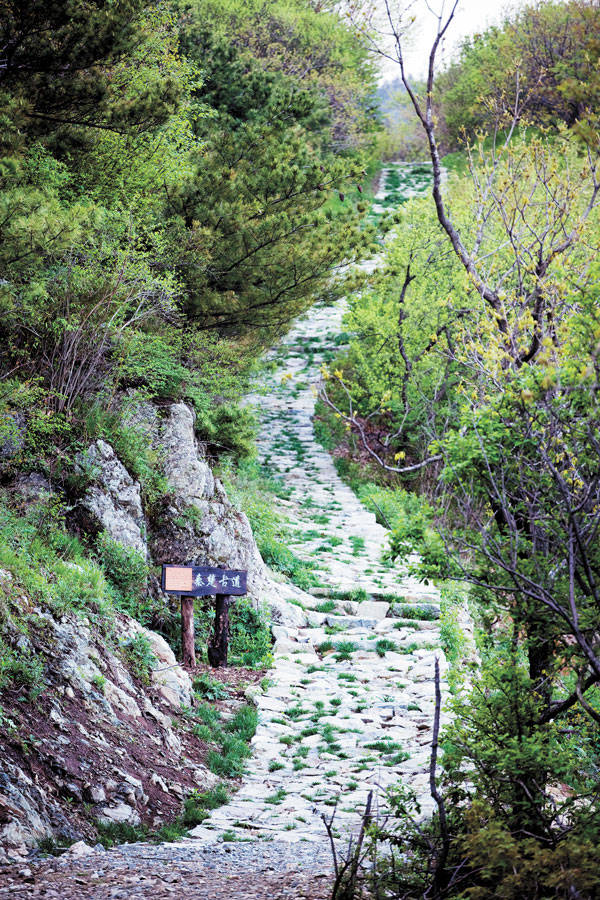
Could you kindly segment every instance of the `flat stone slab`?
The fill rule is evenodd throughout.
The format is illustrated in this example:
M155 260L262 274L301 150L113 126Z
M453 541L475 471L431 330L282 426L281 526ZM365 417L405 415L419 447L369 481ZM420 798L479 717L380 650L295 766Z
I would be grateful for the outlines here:
M328 615L326 619L326 624L334 627L336 626L350 630L357 629L374 630L378 623L377 618L367 618L356 616Z
M364 601L358 604L357 614L359 617L374 619L378 621L385 619L390 609L390 604L383 601Z

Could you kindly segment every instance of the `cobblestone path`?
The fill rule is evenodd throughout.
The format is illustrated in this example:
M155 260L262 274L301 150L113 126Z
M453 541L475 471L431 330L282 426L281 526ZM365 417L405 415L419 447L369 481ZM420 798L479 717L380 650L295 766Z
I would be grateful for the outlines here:
M329 815L337 804L335 822L339 834L357 831L369 791L374 790L376 809L385 810L385 789L399 780L416 791L424 811L431 809L428 768L434 705L434 659L438 656L442 673L447 671L438 628L439 596L434 588L424 586L382 561L388 534L338 475L331 456L314 438L312 419L321 366L339 346L345 303L315 308L298 323L272 355L276 365L256 402L263 417L259 445L262 462L292 490L289 499L280 501L296 536L290 549L314 565L321 588L303 601L307 621L303 627L275 627L273 684L266 694L257 698L261 720L255 739L251 772L230 804L218 810L191 834L206 842L220 835L291 841L325 841L322 814Z
M230 803L216 810L183 841L155 846L128 844L107 853L99 849L79 861L57 860L46 866L44 878L23 879L8 890L18 896L77 897L151 897L157 900L180 893L189 898L327 898L331 858L322 817L335 813L334 826L342 842L358 830L368 793L373 790L375 812L385 813L385 789L399 781L417 792L424 814L433 807L427 783L434 703L434 662L437 655L443 675L447 669L438 631L439 597L435 589L421 585L381 559L387 542L386 532L337 474L332 458L315 440L312 422L320 366L339 348L344 302L332 306L317 306L299 321L272 355L274 367L256 401L263 417L259 445L261 461L291 489L289 499L279 501L294 530L293 552L314 564L321 588L304 596L301 626L277 626L270 689L256 698L260 716L247 777ZM388 169L377 202L383 203Z

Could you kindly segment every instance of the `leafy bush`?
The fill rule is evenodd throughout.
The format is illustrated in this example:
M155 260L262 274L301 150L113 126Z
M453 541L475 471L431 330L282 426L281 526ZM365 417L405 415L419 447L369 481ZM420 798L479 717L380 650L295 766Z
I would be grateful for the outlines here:
M327 613L334 612L336 608L335 601L331 600L327 600L320 604L316 606L316 611L323 613Z
M230 696L230 692L226 686L216 679L207 674L203 674L193 678L193 690L198 697L214 700L224 699Z
M126 606L129 600L138 600L146 589L149 570L145 559L141 552L131 547L127 547L112 538L107 532L103 530L98 537L96 543L96 551L100 562L108 578L117 590L119 597Z
M381 524L390 529L389 544L389 558L404 560L412 553L419 553L421 560L418 565L418 571L425 571L429 574L447 572L448 556L446 548L435 526L436 511L424 497L400 488L387 488L369 484L363 484L358 488L359 497L375 514Z
M134 843L146 840L149 832L147 827L143 825L138 825L134 826L126 823L110 822L96 822L97 839L107 850L117 845L125 843Z
M232 661L236 664L254 668L260 668L268 666L271 660L272 637L269 623L264 609L257 609L249 598L240 598L233 606L230 615L230 644Z
M343 661L351 659L351 654L358 649L355 643L351 641L341 641L335 644L335 659L338 661Z
M33 701L42 694L47 685L45 678L45 666L42 658L32 652L23 652L6 645L0 637L0 691L8 688L14 691L23 689L24 694L29 700Z
M252 600L246 597L239 597L229 610L229 660L232 664L255 668L267 667L271 661L271 650L273 641L265 608L255 606ZM197 647L199 653L204 653L214 626L214 608L211 604L196 608L195 615Z
M159 451L153 447L146 428L128 421L127 413L129 409L134 410L138 399L144 400L143 394L136 398L131 398L123 407L121 413L116 413L105 408L99 401L95 403L85 412L85 440L89 441L101 438L111 445L119 458L133 478L139 481L145 503L151 505L161 499L168 491L167 481L162 473L162 461ZM87 476L93 478L93 471Z
M239 777L245 771L245 760L251 755L251 751L246 742L236 735L227 733L222 736L220 751L209 751L207 758L207 763L210 770L221 777Z
M150 683L150 673L156 665L156 658L152 652L150 643L148 638L139 632L136 636L123 643L122 646L125 658L131 671L142 683L146 685Z
M451 582L444 582L441 586L440 640L448 661L452 664L457 664L464 650L466 639L459 622L460 607L464 601L464 588Z
M392 601L392 607L394 616L401 618L428 621L436 620L440 618L440 610L435 606L431 604L414 604Z
M0 492L0 567L12 574L12 581L4 582L0 590L0 686L7 686L8 682L21 684L33 700L44 688L44 666L42 658L28 651L19 650L15 644L15 636L27 636L44 627L44 622L35 607L49 608L56 616L72 613L83 615L96 624L102 633L107 633L111 625L113 613L113 590L107 582L101 569L86 557L79 542L67 533L64 527L64 511L59 503L50 500L29 506L25 511L11 507L6 493ZM28 596L29 604L23 604L22 595Z
M387 638L383 638L378 640L375 647L377 655L381 657L385 656L387 651L392 651L396 650L396 646L395 642Z
M193 827L203 822L209 815L209 811L217 808L229 802L229 793L224 784L220 783L213 788L205 792L194 791L185 799L183 812L181 818L181 823L187 827Z
M228 454L234 459L239 461L253 458L256 453L256 443L257 423L255 415L250 408L234 403L229 403L215 406L213 401L209 412L203 409L198 415L196 422L196 429L201 439L206 442L219 454Z

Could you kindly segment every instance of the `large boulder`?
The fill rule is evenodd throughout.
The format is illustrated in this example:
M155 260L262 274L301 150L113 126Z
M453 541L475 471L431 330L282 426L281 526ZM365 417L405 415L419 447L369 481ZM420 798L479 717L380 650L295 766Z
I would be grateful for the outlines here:
M164 421L161 442L164 453L164 471L170 487L181 502L185 504L201 504L206 500L212 498L215 490L215 482L210 468L203 456L195 436L194 425L194 416L192 410L184 403L172 404Z

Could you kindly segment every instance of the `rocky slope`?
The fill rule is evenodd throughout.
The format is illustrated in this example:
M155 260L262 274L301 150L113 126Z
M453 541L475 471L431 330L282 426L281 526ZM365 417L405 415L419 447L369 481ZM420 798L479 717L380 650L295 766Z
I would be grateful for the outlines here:
M69 613L58 618L46 609L33 607L30 614L35 626L27 635L16 633L5 638L44 659L44 692L32 703L20 703L18 687L0 697L2 740L0 747L0 847L10 854L20 854L44 839L60 843L94 835L90 820L158 826L178 814L183 798L192 790L206 790L216 779L203 764L206 747L180 727L181 708L191 704L191 681L162 637L120 612L112 623L109 641L94 621ZM134 548L151 566L149 590L165 605L157 576L159 564L194 562L248 569L249 597L272 608L273 621L299 625L306 621L298 607L287 602L303 594L291 585L276 583L261 559L247 518L232 505L219 481L215 477L195 436L193 411L181 402L163 410L146 403L128 411L159 451L169 489L151 522L143 509L141 490L109 443L98 439L78 461L88 484L70 516L86 535L103 532L125 547ZM53 496L53 486L35 473L12 484L12 494L26 504ZM148 680L135 677L125 663L128 647L138 639L155 660ZM24 609L33 605L9 570L0 572L0 594Z

